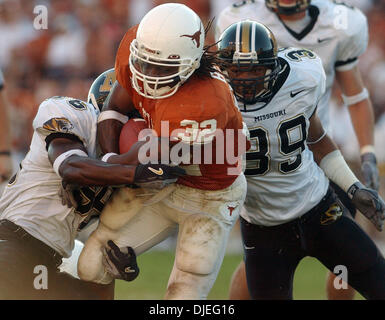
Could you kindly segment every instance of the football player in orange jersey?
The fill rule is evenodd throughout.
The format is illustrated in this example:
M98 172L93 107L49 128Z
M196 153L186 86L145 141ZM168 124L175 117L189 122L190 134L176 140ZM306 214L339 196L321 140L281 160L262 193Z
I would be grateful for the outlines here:
M181 4L170 3L158 6L148 12L139 25L128 30L121 43L116 58L115 69L117 80L98 120L98 138L106 162L112 161L119 151L118 142L121 129L127 118L138 110L156 136L167 140L167 145L161 143L161 153L167 152L167 160L175 161L176 155L187 146L190 152L211 150L212 160L203 152L197 161L188 155L183 161L186 177L180 177L175 184L169 185L157 193L157 201L145 202L136 196L133 189L124 188L117 192L100 216L101 223L86 243L79 260L78 269L80 277L85 280L108 284L116 275L107 267L103 266L101 249L107 240L111 239L120 247L131 246L138 255L167 238L179 225L179 231L174 265L165 295L165 299L205 299L214 283L224 256L228 237L245 199L246 183L241 168L241 157L247 148L246 135L241 116L230 87L214 67L214 59L204 47L205 30L199 17L191 9ZM154 162L153 170L157 170L158 160ZM229 154L234 155L234 161L228 159Z

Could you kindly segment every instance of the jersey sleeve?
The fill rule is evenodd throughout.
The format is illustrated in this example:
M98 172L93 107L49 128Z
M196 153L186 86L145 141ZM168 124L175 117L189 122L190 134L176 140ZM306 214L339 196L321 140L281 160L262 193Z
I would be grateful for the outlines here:
M4 79L2 71L0 69L0 90L2 90L4 86Z
M358 61L358 57L364 53L368 44L368 24L365 16L358 8L351 8L341 5L337 6L341 11L341 17L346 17L346 26L341 19L341 24L339 27L341 40L338 48L337 57L335 65L335 69L339 71L349 70L356 65Z
M93 120L87 111L89 107L85 102L79 100L58 98L60 99L51 98L46 100L40 105L37 113L33 121L33 128L43 140L45 140L47 149L50 141L55 138L64 137L87 145L89 138L89 136L93 134L92 129L93 128L92 121L96 121L97 117L96 112Z
M313 91L314 93L313 98L314 96L314 103L310 109L309 111L310 111L307 115L309 119L311 118L316 111L319 103L321 99L325 93L326 87L326 76L320 57L319 59L318 55L314 62L314 76L313 74L314 87Z
M116 78L120 85L126 89L130 96L132 96L131 75L129 64L130 49L130 45L132 41L136 38L136 34L138 26L134 26L128 30L121 41L116 55L115 64L115 68Z
M326 90L326 75L323 67L321 58L313 51L309 49L290 47L279 49L278 56L286 61L296 76L296 83L294 89L297 92L302 90L307 92L306 97L306 103L298 106L299 109L309 118L314 114L320 101Z

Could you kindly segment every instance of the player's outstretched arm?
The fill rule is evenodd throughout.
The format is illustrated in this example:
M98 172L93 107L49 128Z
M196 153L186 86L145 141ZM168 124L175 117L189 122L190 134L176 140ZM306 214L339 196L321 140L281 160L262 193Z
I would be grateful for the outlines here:
M121 86L117 80L113 86L105 103L102 111L98 119L97 137L102 151L104 154L109 153L119 153L119 136L124 124L128 119L128 115L135 110L131 98L126 89Z
M367 188L361 183L350 169L331 138L325 133L320 121L315 113L310 120L309 134L307 142L310 150L313 152L315 160L328 178L335 183L348 194L356 208L370 220L375 226L377 230L382 231L383 226L385 219L385 203L375 190Z
M376 157L374 151L374 115L372 106L368 92L363 83L360 72L357 66L347 71L336 71L336 78L339 84L343 94L342 96L344 101L348 108L353 126L360 146L361 162L361 170L363 175L363 179L366 186L375 190L379 190L379 170L378 172Z
M63 181L63 185L89 186L124 185L136 183L142 184L151 183L158 181L166 181L176 179L180 176L185 174L184 170L178 167L159 164L155 166L151 164L137 164L137 157L132 157L135 161L135 165L131 165L113 164L95 159L89 158L85 149L82 143L65 138L56 138L49 143L48 152L49 158L53 166L56 173L62 177Z
M131 166L111 164L95 159L89 158L86 150L82 143L64 138L57 138L50 143L48 149L48 155L50 160L53 165L54 169L63 179L63 184L70 184L80 186L122 185L133 183L135 174L135 166Z

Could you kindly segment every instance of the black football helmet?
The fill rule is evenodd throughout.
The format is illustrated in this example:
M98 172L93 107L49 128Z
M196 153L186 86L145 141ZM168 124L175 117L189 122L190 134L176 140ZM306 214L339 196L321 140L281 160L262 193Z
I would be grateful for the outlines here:
M272 89L281 69L277 54L277 46L275 38L271 31L264 25L255 21L249 20L245 20L233 24L226 29L222 34L218 43L218 57L221 62L220 66L223 72L227 77L230 84L233 89L238 101L243 102L245 106L243 111L254 111L261 108L246 108L246 105L253 105L258 102L262 102L266 105L271 99L273 95ZM238 72L246 72L252 75L257 67L263 70L264 76L238 77L234 74Z
M104 72L97 77L92 84L89 91L87 99L88 103L91 103L96 109L102 110L103 104L107 97L113 85L116 80L115 70L113 68Z
M288 5L281 4L280 5L279 0L265 0L266 6L272 11L278 14L286 15L290 15L298 13L307 10L310 4L311 0L296 0L294 4Z

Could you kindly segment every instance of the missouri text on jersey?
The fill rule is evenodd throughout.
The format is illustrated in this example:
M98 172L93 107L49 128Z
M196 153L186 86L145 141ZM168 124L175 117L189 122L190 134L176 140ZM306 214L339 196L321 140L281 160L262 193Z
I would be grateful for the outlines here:
M254 121L256 122L266 120L277 117L281 116L286 115L286 110L284 109L278 111L266 114L254 117Z

